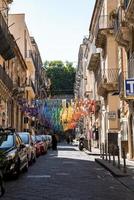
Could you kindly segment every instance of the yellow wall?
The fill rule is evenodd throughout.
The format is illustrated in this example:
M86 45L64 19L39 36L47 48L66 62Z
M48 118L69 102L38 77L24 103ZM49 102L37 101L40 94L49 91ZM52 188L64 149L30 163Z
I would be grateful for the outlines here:
M118 114L118 110L120 107L120 103L119 96L112 96L112 94L108 94L108 111L112 111L116 112L116 118L114 119L109 119L108 122L108 129L113 129L114 131L114 129L118 130L119 128L119 123Z

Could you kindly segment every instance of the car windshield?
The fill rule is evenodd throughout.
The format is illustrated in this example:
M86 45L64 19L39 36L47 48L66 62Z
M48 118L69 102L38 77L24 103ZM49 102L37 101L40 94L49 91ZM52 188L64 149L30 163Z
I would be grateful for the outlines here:
M38 142L42 141L42 140L41 136L36 136L36 141Z
M36 140L35 141L35 136L32 136L32 141L35 142Z
M14 144L14 142L13 135L2 134L4 135L0 135L0 149L6 149L11 148Z
M21 137L21 138L24 144L29 144L29 136L26 134L22 134L24 133L18 135Z

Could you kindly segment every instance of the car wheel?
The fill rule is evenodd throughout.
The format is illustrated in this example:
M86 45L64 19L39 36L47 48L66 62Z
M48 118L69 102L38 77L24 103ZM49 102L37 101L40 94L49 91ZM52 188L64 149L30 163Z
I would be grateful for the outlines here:
M19 177L20 173L20 161L18 160L15 167L15 172L14 177L17 178Z
M36 160L36 155L33 155L33 161L35 164Z
M32 157L30 160L29 155L27 155L28 162L28 166L30 166L32 163Z
M2 172L0 172L0 197L2 197L4 195L5 191L5 186L3 178Z
M43 155L45 155L45 147L42 152Z
M27 172L28 170L29 165L28 162L27 162L23 169L23 172Z

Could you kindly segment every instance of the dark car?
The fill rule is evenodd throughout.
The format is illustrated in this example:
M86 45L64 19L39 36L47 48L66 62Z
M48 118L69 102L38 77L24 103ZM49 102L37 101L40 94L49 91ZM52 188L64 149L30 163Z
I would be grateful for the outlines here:
M8 130L0 130L0 164L2 171L4 175L10 175L8 174L14 175L17 177L20 173L20 171L25 170L27 171L28 167L28 164L27 151L26 147L17 133L14 132L16 131Z

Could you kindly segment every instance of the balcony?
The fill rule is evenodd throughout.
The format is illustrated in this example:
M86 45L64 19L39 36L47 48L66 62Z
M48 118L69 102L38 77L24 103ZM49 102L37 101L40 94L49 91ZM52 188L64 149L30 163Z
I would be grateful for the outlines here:
M117 91L118 91L118 80L119 80L118 78L119 70L115 68L116 69L109 68L111 69L99 70L98 69L97 85L98 94L101 96L105 96L108 92Z
M4 89L6 87L9 92L12 92L13 86L13 82L6 72L0 64L0 82L2 85Z
M95 71L96 70L99 65L100 67L100 53L92 53L89 63L88 68L90 71Z
M93 99L93 91L91 90L89 91L85 91L84 95L86 98Z
M30 67L30 71L33 70L31 71L35 71L35 69L36 65L34 56L32 50L28 50L26 53L26 62L28 66L29 69Z
M14 53L12 43L13 45L12 39L10 33L8 29L8 27L4 19L4 18L0 12L0 42L1 40L0 49L0 54L5 60L9 60L14 57L15 57L15 54Z
M98 23L96 29L96 39L95 44L97 48L103 48L105 47L106 39L106 34L109 33L113 33L114 26L112 20L111 21L108 15L103 15L99 17Z
M35 86L31 78L29 78L26 82L26 90L28 90L31 94L31 96L35 96L36 90L35 91Z
M123 9L121 8L123 7L119 7L118 11L117 12L114 24L115 40L117 41L120 46L126 47L129 45L130 37L131 39L130 33L125 17L125 13Z
M127 19L129 22L130 23L134 23L134 13L133 15L134 11L134 0L124 0L125 10L125 15Z
M12 0L7 0L7 3L10 4L14 1Z
M95 111L96 113L99 112L99 111L101 107L101 100L95 100Z

